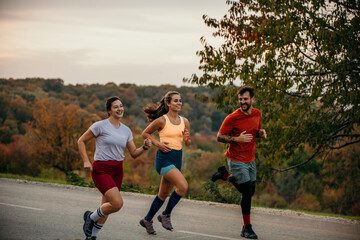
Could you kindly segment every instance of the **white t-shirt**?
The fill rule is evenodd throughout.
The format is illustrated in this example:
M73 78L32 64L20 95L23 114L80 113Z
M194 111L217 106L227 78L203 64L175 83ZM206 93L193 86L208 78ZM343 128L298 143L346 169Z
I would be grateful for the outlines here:
M133 136L130 128L125 125L121 123L119 128L117 128L113 125L112 125L108 119L106 119L94 123L90 127L91 132L95 135L96 145L94 160L99 161L105 161L112 160L123 161L125 157L124 152L127 142L133 140Z

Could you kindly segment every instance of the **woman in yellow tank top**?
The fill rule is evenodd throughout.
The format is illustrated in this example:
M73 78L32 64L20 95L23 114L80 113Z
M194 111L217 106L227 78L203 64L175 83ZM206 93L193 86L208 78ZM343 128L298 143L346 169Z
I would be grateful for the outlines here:
M186 146L191 145L190 132L190 126L189 121L185 118L178 115L182 106L181 97L179 93L175 91L170 91L163 97L157 106L147 106L144 110L150 123L147 128L142 132L142 137L152 139L152 144L158 147L158 150L155 161L155 168L162 176L158 195L154 199L146 216L140 220L140 225L146 228L147 233L156 235L156 232L153 227L153 223L152 219L161 207L168 196L174 187L176 188L171 195L166 208L157 218L166 230L174 231L170 219L170 215L172 210L180 200L187 190L188 184L181 172L182 154L183 141ZM156 139L152 134L158 130L160 139Z

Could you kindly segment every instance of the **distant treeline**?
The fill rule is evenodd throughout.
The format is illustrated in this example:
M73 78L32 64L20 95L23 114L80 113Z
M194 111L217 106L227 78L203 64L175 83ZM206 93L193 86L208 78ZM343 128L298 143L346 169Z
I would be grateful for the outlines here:
M12 134L25 134L22 124L33 120L32 109L36 101L44 98L48 98L57 103L62 100L65 104L71 104L78 105L90 113L95 113L102 117L106 117L104 102L106 98L115 95L121 98L125 108L125 118L131 118L133 124L143 128L146 124L146 116L142 110L148 104L156 104L164 95L168 91L175 90L181 93L182 97L183 105L181 114L188 118L191 122L191 129L192 133L198 132L207 133L218 130L222 121L226 115L216 109L213 104L209 101L216 93L204 87L177 87L173 85L149 86L138 86L134 84L122 83L123 84L108 83L104 85L98 84L89 84L65 85L62 79L56 79L26 78L28 79L0 79L0 119L1 123L4 127L1 131L1 137L0 141L3 143L10 143ZM22 104L11 103L16 97L24 101L27 106L18 106ZM208 98L208 101L202 102L197 97L203 100Z

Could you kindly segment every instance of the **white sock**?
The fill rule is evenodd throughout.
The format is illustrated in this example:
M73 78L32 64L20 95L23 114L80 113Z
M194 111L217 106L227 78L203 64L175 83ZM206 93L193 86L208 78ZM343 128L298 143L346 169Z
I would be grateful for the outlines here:
M94 223L92 231L92 235L90 236L97 236L97 235L103 226L105 224Z
M100 206L96 211L91 214L90 217L94 222L98 222L96 221L100 219L100 218L105 216L102 211Z

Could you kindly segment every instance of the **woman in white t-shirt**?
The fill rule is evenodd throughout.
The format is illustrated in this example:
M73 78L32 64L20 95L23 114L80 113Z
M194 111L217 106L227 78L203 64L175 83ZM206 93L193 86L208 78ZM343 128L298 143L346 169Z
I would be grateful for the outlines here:
M95 185L102 194L101 206L95 212L87 211L84 214L84 221L83 230L87 239L96 239L97 234L104 224L109 214L119 211L123 205L123 200L120 193L123 177L123 163L125 146L129 151L130 154L134 159L150 148L152 144L151 139L145 139L142 147L136 148L130 128L125 125L120 121L124 113L123 105L119 97L114 96L107 99L105 104L108 118L94 123L78 140L78 145L81 156L84 162L84 168L91 171L92 178ZM96 147L93 164L92 165L87 154L85 143L95 137Z

